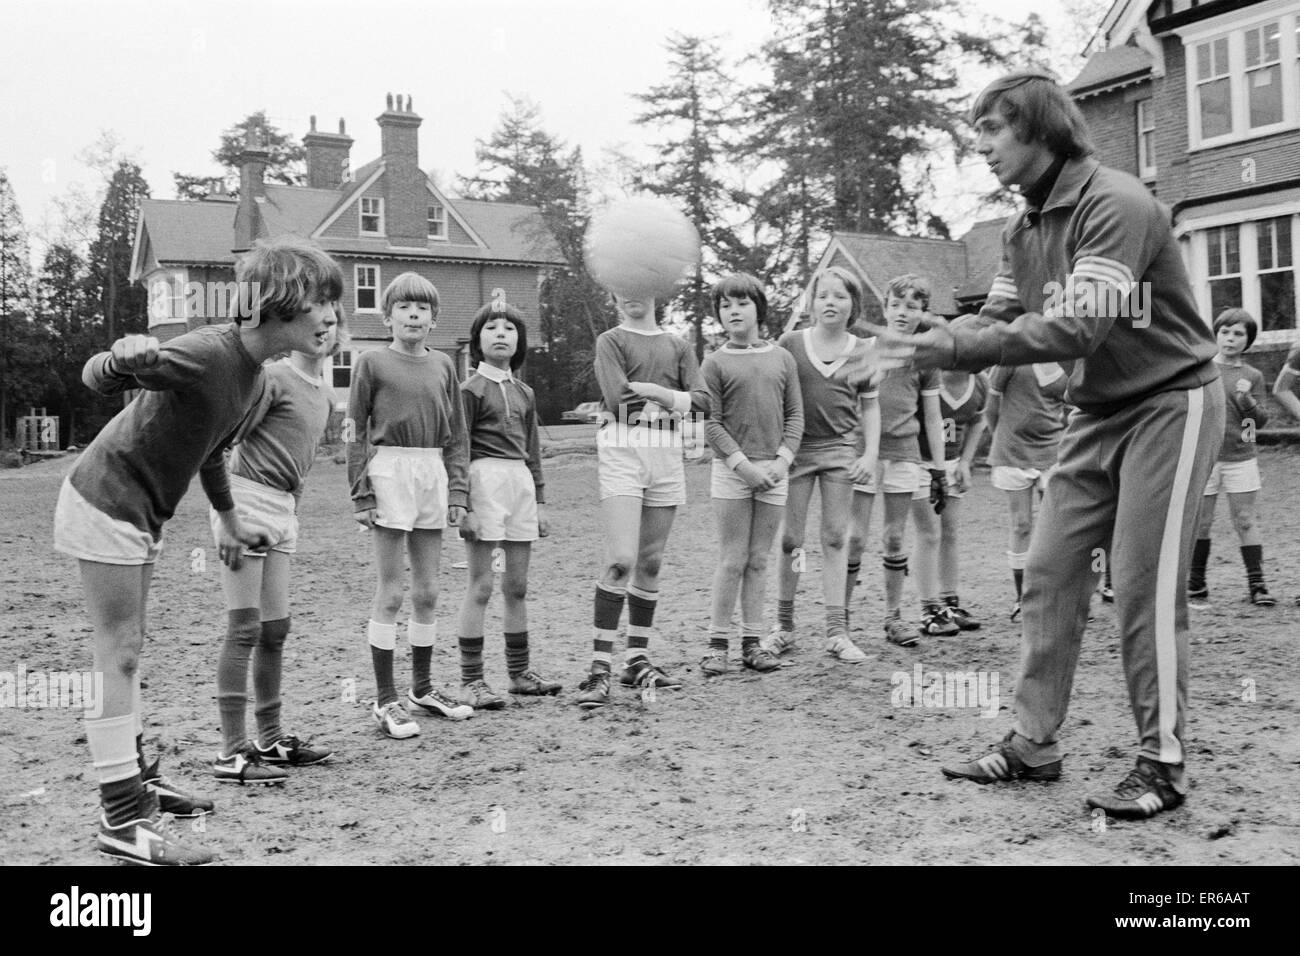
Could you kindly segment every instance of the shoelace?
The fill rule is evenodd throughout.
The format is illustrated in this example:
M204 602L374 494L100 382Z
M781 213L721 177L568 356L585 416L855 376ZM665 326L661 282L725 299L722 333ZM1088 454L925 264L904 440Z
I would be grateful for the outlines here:
M1116 789L1116 795L1124 799L1134 799L1143 793L1157 789L1154 782L1145 775L1140 768L1134 767Z
M600 673L592 672L579 684L579 690L584 691L596 689L602 683L608 683L608 675Z

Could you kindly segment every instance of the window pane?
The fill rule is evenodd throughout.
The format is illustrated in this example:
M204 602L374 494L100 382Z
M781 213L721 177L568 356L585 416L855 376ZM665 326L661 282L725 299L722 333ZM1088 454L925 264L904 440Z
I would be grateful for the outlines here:
M1200 102L1201 124L1201 134L1204 139L1224 135L1231 133L1232 125L1230 94L1230 82L1227 78L1206 83L1198 87Z
M1217 316L1222 310L1232 307L1240 307L1242 302L1240 280L1235 278L1210 281L1211 299L1211 316Z
M1283 117L1282 110L1281 79L1280 65L1275 65L1247 73L1250 108L1250 124L1252 128L1281 122Z
M1258 268L1262 270L1275 268L1274 255L1274 225L1277 220L1265 220L1257 223L1256 229L1257 235L1257 246Z
M356 291L357 309L375 309L376 296L374 288L358 288Z
M1291 221L1286 217L1274 220L1275 226L1277 258L1276 263L1277 267L1289 267L1293 266L1291 234Z
M1235 226L1223 227L1225 244L1225 273L1230 274L1236 274L1240 272L1239 255L1239 227Z
M1228 40L1226 37L1215 41L1213 45L1214 53L1213 74L1217 76L1226 75L1229 71L1228 48Z
M1295 274L1293 270L1265 273L1260 274L1261 321L1263 330L1283 329L1292 330L1296 329L1295 299Z
M1210 76L1211 63L1210 48L1210 44L1206 43L1196 46L1197 81L1202 81L1207 80Z
M1254 67L1260 65L1260 30L1258 28L1245 31L1246 67Z
M1264 44L1263 58L1265 62L1272 62L1278 60L1280 56L1280 22L1275 22L1267 25L1263 28Z
M1224 270L1222 266L1222 231L1218 229L1208 229L1207 234L1207 244L1208 274L1214 276L1223 274Z

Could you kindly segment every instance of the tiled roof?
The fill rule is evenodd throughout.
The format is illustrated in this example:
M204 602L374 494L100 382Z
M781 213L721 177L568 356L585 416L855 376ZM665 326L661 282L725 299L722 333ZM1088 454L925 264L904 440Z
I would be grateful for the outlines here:
M1152 61L1150 54L1136 46L1122 45L1092 54L1077 77L1065 87L1066 91L1077 97L1099 92L1121 81L1141 79L1150 72Z
M233 255L235 203L146 199L141 202L141 216L150 241L154 257L161 263L217 263L234 265Z
M457 199L447 201L487 246L430 241L424 250L391 249L386 238L340 238L322 235L320 242L330 252L369 256L395 255L407 258L461 259L559 265L563 262L552 238L546 233L536 209L529 206ZM159 262L195 262L233 264L234 224L237 203L170 200L144 200L141 213L153 253ZM355 187L342 194L335 190L268 184L259 207L265 235L272 237L287 234L308 236L355 191ZM358 171L358 182L364 179L376 164L372 163Z
M966 253L961 241L894 236L885 234L868 234L837 232L834 236L852 257L877 289L883 290L891 278L908 273L913 273L929 278L932 287L931 308L936 313L951 315L958 311L952 290L966 278Z
M954 292L958 300L986 297L997 272L1001 258L1001 232L1006 220L997 219L978 222L960 239L966 251L966 278Z

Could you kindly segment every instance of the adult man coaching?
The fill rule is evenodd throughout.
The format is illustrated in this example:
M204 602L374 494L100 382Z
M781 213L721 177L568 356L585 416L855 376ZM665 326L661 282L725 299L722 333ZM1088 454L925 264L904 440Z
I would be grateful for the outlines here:
M1018 185L1026 205L1004 228L1002 264L980 315L913 336L882 335L882 363L967 370L1075 359L1066 399L1078 407L1061 442L1059 468L1050 480L1025 569L1022 650L1014 729L986 756L942 770L946 776L977 781L1058 780L1063 760L1057 733L1065 718L1100 551L1109 547L1126 682L1141 741L1136 766L1112 792L1088 797L1088 804L1116 817L1143 818L1180 805L1184 798L1184 731L1188 670L1186 577L1197 506L1223 434L1225 404L1212 357L1217 351L1207 323L1198 314L1167 212L1135 178L1095 162L1083 117L1062 89L1044 74L1018 73L998 79L980 94L972 111L978 150L1002 185Z

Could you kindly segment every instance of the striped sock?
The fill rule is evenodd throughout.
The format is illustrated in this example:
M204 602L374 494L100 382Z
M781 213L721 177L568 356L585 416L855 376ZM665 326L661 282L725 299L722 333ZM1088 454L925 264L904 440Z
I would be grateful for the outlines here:
M721 628L710 626L708 633L708 648L711 650L719 650L725 652L729 649L729 630L726 628Z
M860 560L850 562L847 567L847 573L845 595L845 608L851 605L852 596L858 580L861 566Z
M601 669L608 672L611 666L612 653L625 600L625 588L609 588L599 583L596 589L594 607L593 670Z
M748 622L743 622L741 626L742 646L742 651L746 651L758 646L764 633L764 625L762 621L754 623Z
M144 793L139 759L140 749L136 741L134 732L135 714L128 714L111 718L85 719L84 724L100 793L101 805L108 823L116 827L137 818Z
M777 604L777 622L779 630L788 631L794 631L794 609L795 603L793 599L787 601L778 599Z
M828 641L837 637L848 637L846 609L842 607L827 605L826 610L826 634Z
M526 630L517 632L508 632L504 633L505 641L505 652L508 674L513 677L522 674L529 669L530 657L529 653L528 632Z
M473 637L458 636L458 643L462 684L466 685L474 681L483 679L483 657L484 637L480 635Z
M641 589L631 584L627 590L628 615L626 660L627 664L639 657L648 657L648 649L657 602L658 592Z

